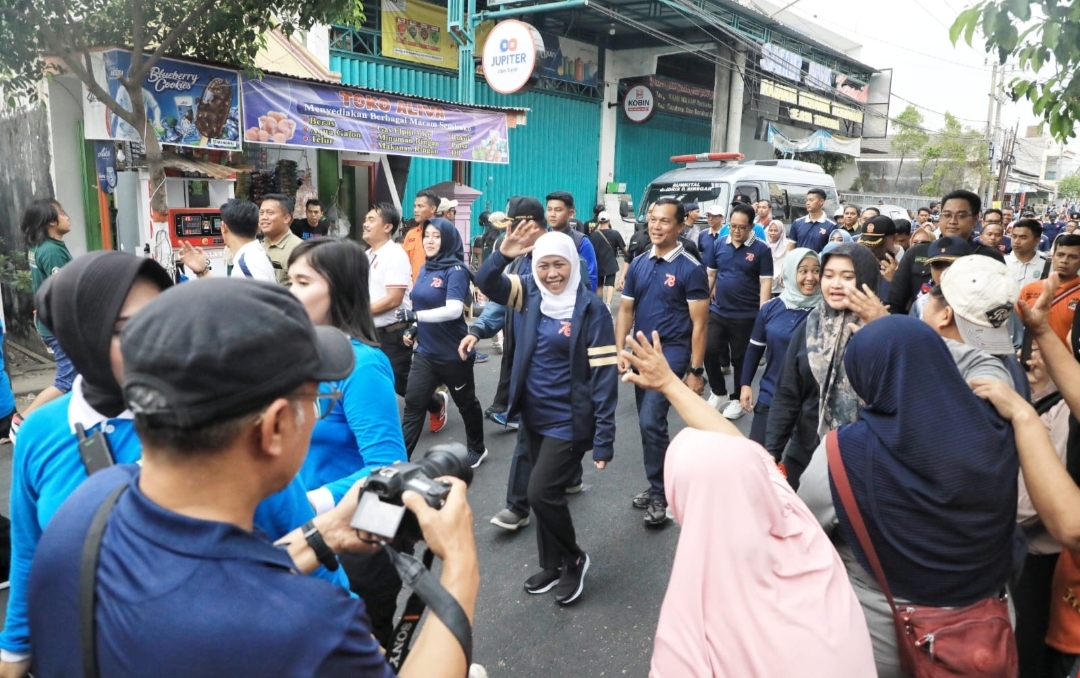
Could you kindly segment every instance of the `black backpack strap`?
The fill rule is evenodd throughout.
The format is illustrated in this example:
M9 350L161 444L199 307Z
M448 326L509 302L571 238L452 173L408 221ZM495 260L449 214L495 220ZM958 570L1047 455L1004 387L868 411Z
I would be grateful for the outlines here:
M83 545L79 579L79 587L80 643L82 651L83 674L85 678L99 678L99 673L96 648L95 610L96 598L96 577L101 545L110 514L120 496L129 487L126 482L111 492L95 512Z
M1056 405L1063 400L1063 396L1059 390L1039 400L1034 404L1037 414L1041 415L1047 413Z

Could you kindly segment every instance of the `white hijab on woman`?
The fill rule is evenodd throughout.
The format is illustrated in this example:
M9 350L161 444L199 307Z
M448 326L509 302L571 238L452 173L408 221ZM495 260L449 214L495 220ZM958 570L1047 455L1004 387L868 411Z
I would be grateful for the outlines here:
M556 232L548 232L538 239L532 252L532 273L542 294L541 312L550 318L564 320L572 317L576 303L577 295L581 281L579 256L573 239L567 234ZM544 282L537 273L538 262L543 258L552 255L561 257L570 263L570 276L562 292L556 294L548 290Z

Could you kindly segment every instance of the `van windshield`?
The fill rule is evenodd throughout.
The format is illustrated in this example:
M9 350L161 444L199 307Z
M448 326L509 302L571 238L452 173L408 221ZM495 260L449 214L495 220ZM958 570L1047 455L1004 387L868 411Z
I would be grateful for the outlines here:
M729 185L725 182L696 182L688 181L668 184L650 184L647 190L645 198L639 206L639 221L645 221L648 207L661 197L672 197L683 203L696 202L700 209L699 221L704 220L705 214L709 207L716 203L724 207L728 201Z

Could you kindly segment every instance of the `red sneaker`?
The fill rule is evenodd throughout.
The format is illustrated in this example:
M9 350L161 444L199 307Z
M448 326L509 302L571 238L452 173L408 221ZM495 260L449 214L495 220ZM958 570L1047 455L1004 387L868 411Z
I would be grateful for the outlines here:
M441 400L440 410L434 413L430 413L430 432L437 433L445 427L447 420L447 411L449 396L447 391L441 389L436 391L436 396Z

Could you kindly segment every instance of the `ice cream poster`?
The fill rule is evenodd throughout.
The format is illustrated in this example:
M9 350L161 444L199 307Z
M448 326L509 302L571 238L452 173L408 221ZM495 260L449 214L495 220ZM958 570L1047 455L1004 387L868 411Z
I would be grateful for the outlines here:
M384 93L267 76L261 79L243 79L244 142L469 161L508 164L509 156L506 113L456 106Z
M240 80L238 72L171 59L163 59L145 75L143 90L143 101L148 123L152 126L161 144L227 150L241 149L240 110ZM85 137L89 139L142 141L142 134L110 111L84 87ZM91 63L96 81L113 96L122 107L131 110L131 99L118 77L128 72L131 62L131 52L124 50L115 49L91 54Z

